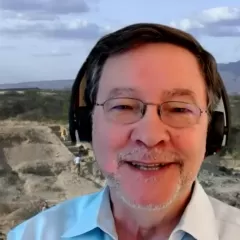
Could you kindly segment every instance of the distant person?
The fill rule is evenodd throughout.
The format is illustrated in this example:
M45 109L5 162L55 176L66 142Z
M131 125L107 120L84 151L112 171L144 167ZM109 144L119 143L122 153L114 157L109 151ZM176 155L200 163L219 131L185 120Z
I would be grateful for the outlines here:
M49 208L49 206L47 202L48 201L43 201L41 205L41 211L43 211Z
M86 138L91 142L98 166L107 180L107 185L97 192L69 200L23 223L12 230L8 235L8 240L42 240L77 239L88 240L92 239L103 240L137 240L141 239L152 240L240 240L240 210L207 195L197 178L201 166L205 158L213 154L225 144L224 139L228 142L229 125L229 105L225 87L219 74L214 57L202 47L200 43L189 34L174 28L157 24L140 23L128 26L109 34L98 41L80 70L72 88L70 123L74 119L78 122L79 134L84 128ZM87 113L77 118L76 112L85 105L79 101L80 83L86 80L86 88L82 89ZM215 111L223 98L224 106L223 111ZM88 126L84 124L90 116L93 124ZM221 120L220 129L215 119Z
M60 131L60 137L62 141L66 141L67 131L63 126L61 126Z
M80 163L81 159L80 156L76 156L74 159L75 169L76 167L78 176L80 176Z
M81 171L80 163L83 159L88 153L88 149L85 149L84 146L80 145L79 148L78 157L77 155L74 159L75 167L76 167L78 176L80 176L80 169Z

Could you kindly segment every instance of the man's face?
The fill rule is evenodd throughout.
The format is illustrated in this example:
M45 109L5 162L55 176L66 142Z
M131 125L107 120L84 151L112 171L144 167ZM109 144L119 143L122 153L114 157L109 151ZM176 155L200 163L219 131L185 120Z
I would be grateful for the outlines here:
M161 209L169 205L182 194L184 189L192 184L195 179L204 158L208 123L207 113L203 113L196 124L180 128L169 126L169 122L175 120L169 115L169 121L162 122L159 116L156 105L148 105L143 117L133 123L123 124L120 116L114 121L109 119L109 112L104 112L103 107L99 106L95 107L93 114L93 149L100 168L108 179L108 183L122 200L135 207ZM149 44L110 58L105 63L99 85L97 103L102 103L110 98L135 98L147 103L160 104L164 102L173 101L184 102L199 106L202 110L206 110L206 90L204 81L197 61L193 55L185 49L169 44ZM118 114L123 113L128 114L130 109L114 107L111 111ZM155 166L151 168L150 164L158 164L161 163L173 163L164 167ZM182 112L174 112L175 114L189 114Z

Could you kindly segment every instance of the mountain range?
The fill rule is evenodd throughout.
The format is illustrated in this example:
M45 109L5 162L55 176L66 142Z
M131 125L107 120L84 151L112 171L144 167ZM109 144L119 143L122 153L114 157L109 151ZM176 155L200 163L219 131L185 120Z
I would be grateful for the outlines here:
M222 63L218 64L218 69L223 79L228 92L229 93L236 93L240 94L240 61L236 61L238 62ZM9 83L0 84L0 89L29 88L49 89L54 90L59 90L68 89L72 88L73 80L50 80L48 81L39 81L29 82Z

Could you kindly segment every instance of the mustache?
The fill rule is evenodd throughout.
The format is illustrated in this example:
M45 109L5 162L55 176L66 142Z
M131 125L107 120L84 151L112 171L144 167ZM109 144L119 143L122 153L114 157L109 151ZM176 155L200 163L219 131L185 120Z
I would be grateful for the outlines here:
M183 162L180 156L180 155L175 152L163 150L164 149L155 148L149 149L145 147L136 147L136 148L126 151L120 152L118 155L118 163L124 162L127 161L137 161L142 162L142 161L146 162L147 161L153 163L171 163L173 162L180 163L182 166Z

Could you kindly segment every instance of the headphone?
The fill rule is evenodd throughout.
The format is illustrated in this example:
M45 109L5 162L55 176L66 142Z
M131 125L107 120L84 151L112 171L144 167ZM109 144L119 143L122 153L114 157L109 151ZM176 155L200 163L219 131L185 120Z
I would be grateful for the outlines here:
M87 62L89 58L93 52L95 46L84 63L80 69L74 82L72 87L70 103L69 114L69 131L72 143L76 143L77 140L76 135L76 130L80 141L92 142L92 120L91 113L93 106L90 105L89 96L84 96L86 91L87 80L85 76L87 68ZM228 95L222 79L219 74L219 76L221 87L221 100L224 110L216 110L212 112L211 117L211 121L209 125L208 130L206 145L206 150L205 157L213 155L220 151L224 147L226 147L229 141L230 129L230 105Z

